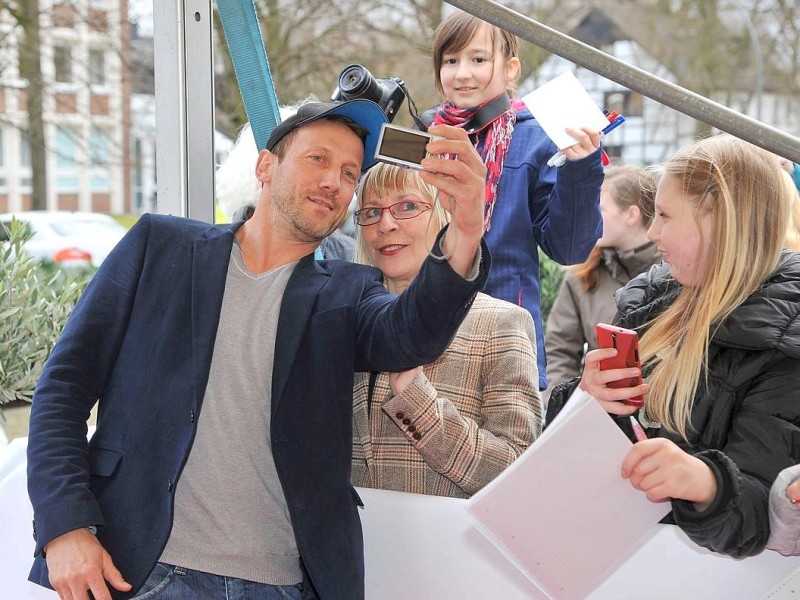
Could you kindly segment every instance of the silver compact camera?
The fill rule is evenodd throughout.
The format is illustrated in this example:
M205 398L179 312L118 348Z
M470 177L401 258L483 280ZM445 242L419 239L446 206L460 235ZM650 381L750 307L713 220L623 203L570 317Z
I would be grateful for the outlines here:
M444 139L440 136L435 136L429 133L399 126L388 123L383 123L376 151L375 158L381 161L409 168L421 169L421 160L430 155L425 149L428 142L433 140Z

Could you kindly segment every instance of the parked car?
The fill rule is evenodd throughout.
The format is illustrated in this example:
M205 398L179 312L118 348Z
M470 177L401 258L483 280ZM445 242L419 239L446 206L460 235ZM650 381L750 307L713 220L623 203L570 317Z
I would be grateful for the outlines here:
M90 212L48 211L23 211L15 213L0 214L0 242L7 239L6 229L14 217L23 222L31 229L32 236L25 244L25 250L37 260L48 260L63 266L99 266L117 243L125 234L127 230L109 215Z

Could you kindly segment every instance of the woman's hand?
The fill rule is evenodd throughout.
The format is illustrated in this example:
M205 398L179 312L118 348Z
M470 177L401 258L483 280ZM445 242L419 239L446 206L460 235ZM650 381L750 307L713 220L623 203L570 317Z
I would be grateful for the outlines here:
M578 140L576 144L561 150L567 160L579 160L593 153L600 147L601 137L601 132L585 128L577 129L571 128L567 128L566 133Z
M650 500L656 502L672 499L681 499L703 505L709 504L716 496L717 488L716 481L712 471L703 461L683 451L672 441L662 438L656 438L635 443L622 463L622 477L629 479L635 488L644 491Z
M579 387L600 402L604 409L609 413L619 415L631 415L640 407L624 404L623 401L645 394L649 391L649 385L645 383L634 387L612 388L607 385L612 382L639 376L641 372L639 368L625 368L601 370L599 361L616 356L619 350L612 348L602 348L589 351L585 357L583 375Z
M399 395L422 371L422 367L420 366L403 372L395 373L389 373L389 383L391 388L395 395Z

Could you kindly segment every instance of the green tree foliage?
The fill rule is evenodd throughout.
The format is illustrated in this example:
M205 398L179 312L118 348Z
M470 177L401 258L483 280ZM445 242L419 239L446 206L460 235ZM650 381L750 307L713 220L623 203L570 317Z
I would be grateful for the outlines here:
M548 257L539 248L540 274L540 288L542 323L545 324L559 291L565 273L564 268Z
M50 264L36 263L24 250L24 244L30 234L22 222L13 219L8 230L9 239L0 246L0 365L0 405L17 400L31 401L34 388L45 361L49 355L72 309L94 271L89 269L69 270Z

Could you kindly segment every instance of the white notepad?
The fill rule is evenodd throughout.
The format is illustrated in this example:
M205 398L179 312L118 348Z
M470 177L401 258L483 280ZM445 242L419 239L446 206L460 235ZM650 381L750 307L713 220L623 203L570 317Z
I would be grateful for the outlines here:
M579 390L537 441L497 478L469 500L467 507L479 530L488 538L534 583L550 597L564 599L585 597L613 572L655 532L655 526L671 509L670 502L652 503L620 475L621 465L631 446L630 441L595 400Z
M559 149L564 149L577 143L576 139L565 132L566 127L579 129L585 127L599 132L609 124L608 119L571 71L566 71L526 95L522 100L544 131Z

